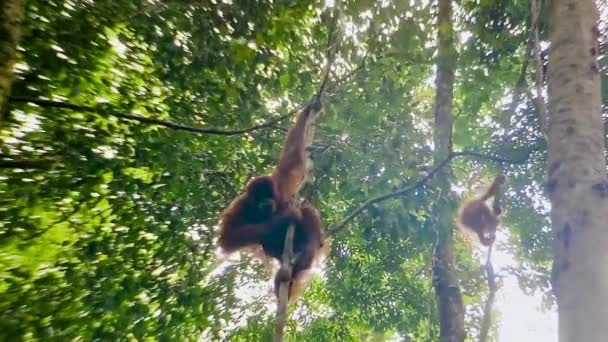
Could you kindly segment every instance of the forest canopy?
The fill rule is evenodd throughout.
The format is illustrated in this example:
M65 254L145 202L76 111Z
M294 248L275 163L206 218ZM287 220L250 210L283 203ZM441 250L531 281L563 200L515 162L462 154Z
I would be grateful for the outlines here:
M285 137L301 109L315 98L323 104L309 151L313 162L311 181L299 194L318 209L329 244L328 254L301 298L291 305L284 338L291 341L496 341L507 338L538 340L559 336L555 317L599 317L559 327L560 341L570 341L571 331L598 331L583 341L598 341L608 300L608 247L608 233L601 223L608 215L605 151L607 105L606 38L608 8L605 1L580 0L572 9L565 1L469 0L457 1L306 1L8 0L0 5L0 282L0 341L271 341L275 328L276 304L268 265L245 253L226 256L216 250L220 214L254 176L270 174L277 162ZM459 205L485 190L498 174L507 177L497 199L502 209L493 247L482 246L473 235L454 229ZM552 321L535 324L551 327L549 335L507 330L504 321L526 321L528 317L553 317ZM586 290L585 283L598 285L580 299L580 313L561 311ZM591 266L580 260L595 260L601 265Z

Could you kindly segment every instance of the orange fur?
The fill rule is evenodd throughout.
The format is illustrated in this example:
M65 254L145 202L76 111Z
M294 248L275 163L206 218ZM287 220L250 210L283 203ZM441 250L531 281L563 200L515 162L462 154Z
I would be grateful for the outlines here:
M468 201L464 201L459 210L456 223L460 230L469 236L475 233L480 243L486 246L491 245L495 239L495 235L499 221L499 216L501 212L500 208L489 206L486 202L491 198L495 197L500 187L505 181L504 176L497 176L489 188L480 196Z
M327 240L324 240L322 245L319 250L316 254L311 268L302 272L300 276L292 280L289 291L289 301L293 302L302 295L304 291L309 284L311 280L312 276L312 268L320 266L323 261L327 255L329 251L329 244Z
M292 270L292 277L289 286L288 298L292 302L299 297L310 281L312 268L320 263L327 253L328 245L321 227L321 222L318 210L309 204L304 204L301 209L302 211L302 218L301 225L296 225L296 229L294 239L294 251L296 258ZM286 280L280 269L275 276L275 294L278 295L279 283ZM280 235L284 238L284 234Z
M313 131L313 125L316 114L320 109L320 104L309 104L299 115L294 126L288 131L285 143L283 147L279 161L271 176L275 182L278 194L285 197L284 200L289 200L295 196L299 191L303 184L307 182L312 165L307 149L311 143Z
M228 253L243 249L263 251L264 256L280 260L287 228L291 224L295 225L294 250L297 256L294 265L290 288L294 289L306 283L305 278L315 261L319 256L325 243L318 211L310 203L299 207L295 206L295 197L307 179L311 166L308 151L312 133L312 123L315 115L320 109L320 104L314 102L300 112L294 126L289 130L277 165L271 175L255 177L247 186L244 192L240 195L225 209L220 218L220 227L218 243L224 252ZM295 291L291 291L290 300L295 298Z

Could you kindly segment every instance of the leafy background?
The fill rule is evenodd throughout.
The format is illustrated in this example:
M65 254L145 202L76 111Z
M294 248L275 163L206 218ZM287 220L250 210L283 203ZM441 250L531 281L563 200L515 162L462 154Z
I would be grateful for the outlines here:
M0 152L4 159L53 161L41 169L0 168L0 340L226 340L235 341L267 340L272 332L274 310L267 273L251 259L233 260L218 269L213 238L218 214L252 176L270 171L290 120L240 134L199 134L115 117L114 112L128 113L194 127L234 131L273 120L307 102L319 87L328 44L337 52L314 143L315 181L305 194L321 210L326 227L337 223L366 199L398 189L424 176L431 168L435 49L435 6L419 1L340 1L338 38L331 44L332 9L320 1L190 1L116 0L85 1L29 0L13 95L92 107L94 111L74 110L13 100L9 117L2 127ZM504 201L507 213L499 247L513 257L513 263L500 271L516 277L525 293L543 294L547 308L553 304L548 294L551 240L542 185L546 151L533 94L534 62L523 68L530 27L528 1L463 0L455 8L454 20L457 34L454 147L526 162L510 164L470 158L454 159L452 187L458 194L475 188L500 170L510 181ZM293 340L383 341L399 335L415 341L436 340L439 328L431 280L431 257L436 238L434 204L445 197L431 181L405 196L374 204L332 237L332 250L321 278L317 278L292 316L288 331ZM457 242L457 270L467 306L466 326L471 339L478 331L487 289L479 258L466 243ZM512 103L521 75L525 80L521 97ZM603 40L600 61L605 81L605 44ZM546 40L546 22L541 21L541 40Z

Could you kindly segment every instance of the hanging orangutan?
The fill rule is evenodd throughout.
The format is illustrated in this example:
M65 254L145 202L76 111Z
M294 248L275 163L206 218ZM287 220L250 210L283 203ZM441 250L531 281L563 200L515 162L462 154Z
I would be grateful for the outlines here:
M488 200L497 196L500 186L505 183L505 177L501 175L496 177L488 189L480 196L468 201L463 202L459 211L457 219L457 225L461 230L472 232L476 234L480 242L485 246L489 246L494 242L497 228L499 221L499 216L502 212L496 199L491 208L487 203Z
M295 198L303 184L307 181L311 165L308 148L312 139L312 125L315 117L321 108L320 103L315 101L302 110L299 114L295 124L288 132L278 163L271 175L257 176L248 183L243 193L233 200L221 215L218 244L226 254L248 247L260 246L265 255L281 261L286 233L290 225L294 226L294 244L293 249L295 257L291 278L290 280L281 269L275 276L275 293L278 293L278 284L289 281L289 297L292 301L306 285L309 271L313 264L321 255L325 245L325 240L318 211L310 204L296 205Z

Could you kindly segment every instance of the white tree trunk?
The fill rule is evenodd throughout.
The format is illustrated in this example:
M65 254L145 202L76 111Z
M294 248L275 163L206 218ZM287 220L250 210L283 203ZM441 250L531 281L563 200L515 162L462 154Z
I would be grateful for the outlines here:
M551 47L548 76L549 80L549 128L548 143L549 155L547 192L552 204L552 223L555 239L553 274L553 286L558 304L559 340L563 342L578 341L593 342L608 341L608 182L606 174L604 131L600 113L600 83L597 56L599 51L597 41L599 34L597 26L598 13L594 0L553 0L551 14Z

